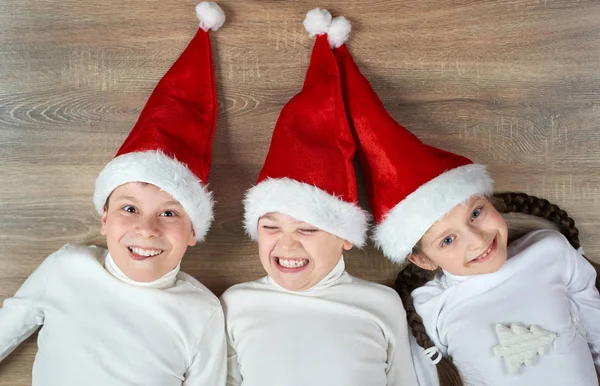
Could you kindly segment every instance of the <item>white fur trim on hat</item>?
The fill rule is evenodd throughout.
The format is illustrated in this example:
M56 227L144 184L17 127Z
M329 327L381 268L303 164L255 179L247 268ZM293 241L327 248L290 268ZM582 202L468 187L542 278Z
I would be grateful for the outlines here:
M350 242L358 247L364 246L370 215L356 204L347 202L322 190L317 187L288 178L272 179L268 178L247 191L244 201L244 225L248 234L253 240L257 240L258 219L266 213L275 212L280 212L299 220L305 222Z
M196 7L196 14L200 22L200 26L204 31L208 31L210 28L212 31L216 31L225 23L225 15L222 9L216 3L212 2L200 2Z
M106 201L115 188L126 183L133 182L141 182L153 184L169 194L180 203L191 221L195 232L196 241L202 241L209 229L213 219L213 206L212 193L208 191L195 174L190 171L186 165L159 151L144 151L123 154L115 158L105 166L97 178L93 200L95 207L99 214L103 213Z
M376 246L382 249L384 255L394 262L403 262L420 239L432 225L459 204L476 195L490 195L493 191L493 181L487 172L485 166L476 164L469 164L445 172L432 180L425 183L390 210L383 220L375 229L372 237Z

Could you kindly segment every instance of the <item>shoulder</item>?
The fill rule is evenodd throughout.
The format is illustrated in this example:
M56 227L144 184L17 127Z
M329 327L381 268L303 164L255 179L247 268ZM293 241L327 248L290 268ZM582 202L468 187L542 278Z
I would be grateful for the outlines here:
M513 256L522 253L531 253L542 256L546 259L552 256L561 256L567 251L574 251L574 249L563 235L555 230L547 229L543 229L530 232L510 244L509 249L510 250L509 254Z
M443 275L437 273L434 278L426 283L422 286L414 290L411 294L413 301L415 305L419 304L423 304L438 298L447 290L447 287L443 284L442 279Z
M430 322L430 321L438 318L434 315L439 315L447 304L454 297L452 297L455 287L451 286L449 287L444 283L443 274L437 274L434 278L426 283L422 286L412 291L411 296L413 301L413 305L418 314L423 318L424 323Z
M265 277L254 281L245 282L234 285L229 288L221 295L220 300L224 305L241 300L243 301L253 296L257 292L263 293L267 291L271 292L275 290Z
M62 248L50 255L47 259L53 261L60 262L74 262L72 261L83 262L90 261L97 262L104 257L106 253L106 249L101 247L70 244L65 244Z
M402 304L399 296L395 290L388 286L373 282L357 278L349 274L347 275L351 278L351 282L345 285L354 289L353 293L355 292L362 297L372 301L381 302L392 305L395 304Z
M204 285L192 276L184 272L180 271L177 275L177 286L192 298L194 303L198 305L198 303L210 313L213 312L221 307L220 303L216 295Z
M388 286L356 278L348 274L352 281L341 287L344 295L338 294L343 297L339 300L369 312L373 315L385 325L392 329L398 324L398 320L405 321L406 313L402 301L396 291Z

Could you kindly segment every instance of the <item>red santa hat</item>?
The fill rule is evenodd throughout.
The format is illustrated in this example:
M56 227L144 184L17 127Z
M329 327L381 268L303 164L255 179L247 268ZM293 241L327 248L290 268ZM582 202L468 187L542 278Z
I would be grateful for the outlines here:
M493 182L484 166L475 164L467 158L424 144L415 136L396 122L388 113L367 79L362 75L346 46L342 46L333 51L340 68L342 88L351 125L354 129L359 142L358 149L366 180L371 207L377 224L372 237L375 243L390 260L401 263L429 228L453 208L473 196L491 194Z
M315 226L359 246L364 245L369 215L357 205L356 179L353 163L356 147L348 122L341 92L339 71L332 49L341 45L348 37L351 25L343 16L333 19L327 10L313 9L307 13L304 25L311 36L317 35L303 87L282 109L274 130L270 148L256 185L247 192L244 202L246 231L255 241L257 237L257 224L260 217L268 212L280 212Z
M185 50L157 85L142 111L136 124L113 160L106 165L97 178L94 196L94 203L98 213L102 214L106 201L115 188L128 182L143 182L153 184L169 194L181 204L192 223L197 241L202 241L210 226L213 218L212 193L206 189L206 181L209 172L217 114L217 103L212 51L208 30L216 31L223 25L225 18L223 11L216 3L202 2L196 6L196 13L200 23L200 28Z

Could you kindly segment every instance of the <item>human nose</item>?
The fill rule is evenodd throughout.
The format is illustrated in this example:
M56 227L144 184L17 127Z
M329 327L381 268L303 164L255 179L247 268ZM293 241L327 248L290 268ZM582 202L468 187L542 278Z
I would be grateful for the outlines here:
M290 233L282 232L281 237L280 235L279 243L282 249L286 251L290 251L295 249L298 245L298 242L295 238L293 233Z
M489 239L485 231L475 226L469 226L466 231L469 242L469 250L480 250L488 247L488 243Z
M137 233L146 238L156 237L160 235L160 228L158 219L152 216L144 216L140 218L140 219L137 225Z

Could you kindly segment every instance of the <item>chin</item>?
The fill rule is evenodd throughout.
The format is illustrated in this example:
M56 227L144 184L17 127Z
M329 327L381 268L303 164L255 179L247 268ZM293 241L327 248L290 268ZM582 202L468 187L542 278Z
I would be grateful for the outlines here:
M494 273L498 271L502 268L506 261L506 255L505 255L501 258L495 260L496 264L493 265L490 269L488 273Z

